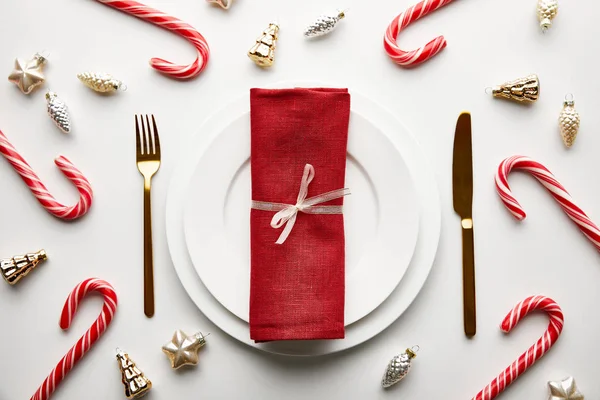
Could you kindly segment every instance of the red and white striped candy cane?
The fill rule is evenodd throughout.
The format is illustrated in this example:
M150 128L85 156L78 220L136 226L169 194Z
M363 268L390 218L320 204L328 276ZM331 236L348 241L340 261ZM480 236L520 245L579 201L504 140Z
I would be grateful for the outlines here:
M55 159L55 163L64 175L76 186L80 197L78 203L72 206L66 206L58 202L50 193L31 167L8 140L4 134L0 130L0 152L13 167L30 189L33 194L44 208L50 213L55 216L62 219L70 220L78 218L86 214L91 206L93 198L93 194L91 186L89 182L85 177L67 158L60 156Z
M590 219L574 202L571 196L567 191L564 186L559 183L551 172L546 167L530 158L523 156L515 156L504 159L499 165L495 180L497 191L505 205L517 220L525 220L526 214L522 207L512 194L507 179L510 172L515 169L522 170L534 176L549 192L565 212L578 226L583 233L594 245L600 252L600 230Z
M453 1L454 0L424 0L419 3L409 8L394 19L387 28L384 38L384 47L387 53L395 63L406 67L411 66L415 66L433 57L446 47L447 43L443 36L439 36L427 43L424 47L409 51L405 51L399 48L396 42L398 35L405 27L424 16Z
M68 329L77 310L80 301L90 292L97 292L103 295L104 299L104 304L101 312L98 318L88 330L59 362L35 393L30 400L46 400L50 398L56 387L65 377L79 360L88 352L91 347L105 331L112 320L117 306L117 296L112 286L106 281L95 278L90 278L78 284L68 297L65 303L61 316L59 324L62 330Z
M517 304L511 312L506 316L501 325L502 332L508 333L518 324L520 320L536 309L546 312L550 319L548 327L543 336L532 346L500 374L471 400L491 400L495 398L502 392L523 373L529 368L551 348L559 337L562 331L564 324L564 319L562 311L559 305L553 300L544 296L532 296Z
M189 65L178 65L160 58L152 58L149 63L153 68L169 76L179 79L186 79L195 77L203 70L208 62L210 53L209 47L205 38L194 28L190 25L174 17L135 1L127 0L97 0L97 1L121 11L152 23L158 26L172 31L178 35L186 39L195 46L197 53L196 61Z

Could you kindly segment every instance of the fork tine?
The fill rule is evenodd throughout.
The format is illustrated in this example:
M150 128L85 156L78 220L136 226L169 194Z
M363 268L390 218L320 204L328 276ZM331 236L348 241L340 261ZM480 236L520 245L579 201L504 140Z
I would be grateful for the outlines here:
M142 154L147 156L149 153L148 138L147 133L148 127L144 120L144 116L140 115L141 124L142 128L142 146L143 152Z
M141 155L142 153L140 137L140 132L138 120L138 116L134 114L136 133L136 151L138 155Z
M160 153L161 153L159 136L157 127L154 115L152 115L152 119L154 134L154 136L155 154L160 158Z
M154 149L153 140L153 129L151 125L150 124L148 115L146 113L145 118L148 134L148 153L149 155L153 155L155 153Z

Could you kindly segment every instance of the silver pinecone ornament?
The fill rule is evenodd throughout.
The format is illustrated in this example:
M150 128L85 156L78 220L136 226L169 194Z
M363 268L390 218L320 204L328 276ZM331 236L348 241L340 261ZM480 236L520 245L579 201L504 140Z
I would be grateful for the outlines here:
M97 92L105 93L114 92L118 90L126 91L126 87L121 81L114 78L109 74L105 73L84 72L77 74L78 79L85 85L93 90Z
M389 363L382 379L382 385L384 389L392 386L400 381L407 375L411 368L412 359L414 359L419 348L417 345L411 349L408 349L403 353L394 357Z
M572 146L577 136L580 125L580 114L575 110L573 97L568 95L565 99L563 109L560 114L559 119L559 124L561 136L565 145L568 147Z
M70 116L66 104L53 92L46 92L47 110L48 114L52 119L60 130L65 133L69 133L71 129L71 125Z
M550 28L553 20L557 14L558 10L558 0L538 0L537 5L537 14L540 24L541 29L544 32Z
M337 15L323 15L319 16L315 22L306 28L304 32L304 36L308 38L316 37L325 35L333 31L339 21L345 17L345 13L342 11L338 11Z

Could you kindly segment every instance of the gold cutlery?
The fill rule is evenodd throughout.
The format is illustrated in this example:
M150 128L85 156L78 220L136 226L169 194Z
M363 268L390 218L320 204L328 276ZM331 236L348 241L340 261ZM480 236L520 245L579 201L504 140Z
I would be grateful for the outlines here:
M148 115L135 116L136 134L136 154L137 168L144 178L144 312L147 317L152 317L154 314L154 288L153 265L152 228L151 195L151 183L153 175L157 172L160 166L161 154L159 137L155 119L153 115L151 117L151 123Z
M456 213L461 217L462 235L463 270L463 292L464 314L464 330L467 337L473 337L476 333L476 308L475 285L474 242L473 230L472 209L473 186L472 148L471 125L471 117L469 112L462 112L458 119L455 132L453 162L453 202Z

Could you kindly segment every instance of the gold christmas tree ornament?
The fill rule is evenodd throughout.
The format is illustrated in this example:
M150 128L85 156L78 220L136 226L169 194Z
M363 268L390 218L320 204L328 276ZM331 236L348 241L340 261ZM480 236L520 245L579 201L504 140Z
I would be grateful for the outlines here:
M198 357L198 352L206 343L205 336L200 332L193 335L188 335L181 330L176 330L170 342L166 343L162 348L162 351L166 354L169 359L173 369L177 369L185 365L197 365L199 360Z
M137 367L135 363L129 356L128 354L117 348L117 353L116 357L119 363L119 367L122 375L122 381L125 387L125 394L128 399L135 399L140 398L146 395L152 387L152 383Z
M540 23L540 27L544 33L551 27L553 18L557 15L558 9L558 0L538 0L537 5L537 13L538 19Z
M56 93L48 91L45 96L47 103L47 112L50 117L54 122L57 127L64 133L69 133L71 130L71 123L69 111L67 106L64 101L58 97Z
M112 77L110 74L104 73L85 72L77 74L78 79L85 85L89 88L97 92L104 93L109 93L114 92L119 90L124 91L128 88L123 82Z
M578 134L580 123L580 116L574 106L574 99L572 94L568 94L565 98L563 105L563 109L560 114L559 121L560 133L564 143L568 148L572 146Z
M535 73L526 77L507 82L493 88L487 88L486 92L490 91L494 97L500 97L522 103L532 103L538 100L539 97L540 87L539 79Z
M47 61L46 57L38 53L36 53L32 59L26 61L19 58L16 59L14 69L7 79L17 85L23 93L28 94L32 92L35 88L43 83L45 79L43 73L43 67Z
M268 28L264 30L261 36L256 39L256 42L248 52L249 58L261 67L271 67L274 62L274 52L278 38L279 26L275 23L270 23Z
M4 279L11 285L15 284L28 274L41 262L47 260L47 254L43 249L35 253L27 253L29 254L15 256L11 258L0 260L0 271Z

